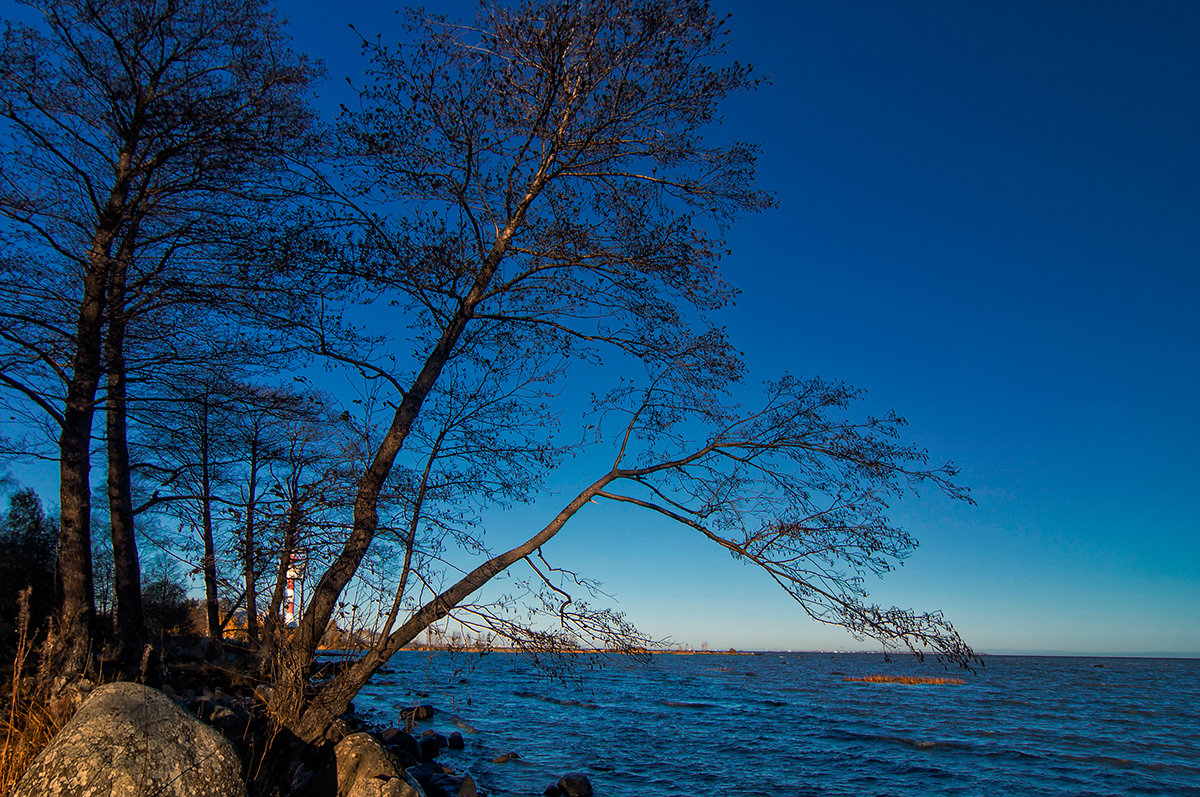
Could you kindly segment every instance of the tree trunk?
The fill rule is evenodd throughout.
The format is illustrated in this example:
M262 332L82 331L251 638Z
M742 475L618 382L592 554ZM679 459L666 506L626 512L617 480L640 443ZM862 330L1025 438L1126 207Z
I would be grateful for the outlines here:
M555 536L571 518L622 474L614 470L600 478L580 493L560 511L550 523L523 543L484 562L420 608L398 629L388 637L386 644L372 648L354 665L345 669L317 691L299 710L299 717L289 723L294 733L305 742L314 743L321 739L330 723L347 710L352 699L382 665L429 626L449 615L451 610L510 566L531 554ZM298 701L303 693L293 681L272 698L272 708L278 717L294 716L297 706L281 704L287 700ZM294 679L298 669L287 673Z
M210 498L206 494L203 499L202 517L203 555L203 574L205 589L205 600L208 635L212 641L214 654L219 654L222 649L222 635L216 565L215 548Z
M99 380L82 369L81 358L77 357L75 375L68 387L66 411L60 440L60 529L58 545L59 605L52 655L56 670L67 676L88 672L90 666L94 613L94 598L91 553L90 520L89 455L95 386Z
M421 369L396 409L391 425L376 449L373 458L360 479L354 504L351 530L338 557L325 571L313 590L307 607L288 645L306 668L310 664L343 590L354 576L371 545L378 528L377 504L379 496L408 434L420 413L425 400L434 387L453 351L495 276L518 229L523 225L528 208L546 185L555 152L545 153L538 172L532 179L529 188L498 235L475 277L470 289L446 324L437 342L426 357Z
M274 586L268 608L265 614L261 641L263 658L269 660L274 659L281 646L282 625L279 618L286 591L287 573L296 545L302 509L294 496L284 522L284 527Z
M77 321L72 374L66 388L66 402L59 442L60 456L60 529L58 547L58 613L55 633L50 652L53 669L68 677L90 671L95 616L90 527L91 500L90 479L90 449L96 394L102 370L101 356L107 283L110 277L112 246L121 225L128 189L129 154L122 152L116 181L97 223L88 254Z
M219 656L222 650L222 633L219 603L214 534L212 512L210 445L211 432L209 410L210 396L206 393L202 398L200 432L201 476L201 529L203 544L203 557L202 566L205 591L205 599L208 634L212 643L211 655Z
M255 561L254 563L257 477L260 455L260 443L257 427L250 442L249 482L248 480L245 524L243 544L243 572L247 621L246 628L247 640L253 646L259 642L259 631L257 606Z
M118 662L128 670L138 666L146 640L145 623L140 585L140 570L132 504L129 456L127 438L126 374L124 354L126 319L124 315L125 287L129 258L132 253L134 232L126 232L117 258L113 261L109 293L109 322L106 343L107 378L106 429L108 464L107 482L114 570L115 628Z

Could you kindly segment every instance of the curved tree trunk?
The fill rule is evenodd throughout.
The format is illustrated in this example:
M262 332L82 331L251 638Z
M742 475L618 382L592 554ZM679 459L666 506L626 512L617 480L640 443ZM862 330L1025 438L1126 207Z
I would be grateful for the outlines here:
M396 459L429 394L433 389L460 339L486 294L530 206L547 184L554 157L552 152L544 155L538 173L531 179L530 186L497 236L473 281L471 288L446 323L437 342L430 351L411 386L397 406L390 426L375 451L372 460L359 480L353 511L352 527L340 554L324 573L313 590L309 603L288 646L300 669L306 671L312 660L342 592L353 578L373 541L378 527L378 500Z
M294 681L272 698L272 709L277 717L290 719L288 724L299 738L312 744L321 739L332 721L347 710L352 699L381 666L428 627L449 615L452 610L504 570L531 554L555 536L572 517L621 474L614 470L600 478L580 493L561 510L550 523L523 543L484 562L419 609L399 628L388 637L386 644L372 649L360 660L320 688L301 709L299 699L303 692L303 682ZM303 671L296 667L293 676Z

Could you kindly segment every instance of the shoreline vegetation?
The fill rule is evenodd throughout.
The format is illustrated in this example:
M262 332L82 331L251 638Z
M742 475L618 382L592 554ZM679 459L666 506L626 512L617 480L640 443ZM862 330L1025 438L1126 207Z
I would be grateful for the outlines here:
M965 679L957 678L914 676L869 675L871 676L843 676L843 682L867 683L876 684L927 685L961 685L966 683Z
M705 650L638 647L620 651L620 655L646 656L651 655L731 655L742 656L767 655L776 651L745 651L732 648L725 650ZM493 653L503 653L520 654L528 652L520 648L490 645L472 645L464 646L429 644L416 644L404 647L401 652L409 651L488 654ZM572 652L589 655L613 655L613 651L600 648L577 648ZM357 653L362 651L354 648L342 649L329 647L320 649L326 653L342 651ZM807 652L824 652L822 651L803 651Z

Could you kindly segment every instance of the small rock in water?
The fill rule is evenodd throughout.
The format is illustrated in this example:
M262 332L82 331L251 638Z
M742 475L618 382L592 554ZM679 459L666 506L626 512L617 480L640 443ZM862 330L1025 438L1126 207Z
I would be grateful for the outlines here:
M560 778L557 784L560 793L566 797L592 797L593 793L590 781L587 776L581 773L567 773Z
M587 775L580 772L567 772L563 777L558 779L558 790L563 793L564 797L592 797L592 781L588 780Z
M433 717L435 713L435 709L432 705L422 704L401 709L399 715L401 719L410 718L414 720L424 720Z
M516 752L509 752L500 755L493 759L493 763L505 763L511 760L517 760L522 757Z
M401 739L407 738L412 739L411 735L399 728L394 727L390 727L380 732L378 735L382 743L386 745L391 745L399 743Z
M449 748L455 750L464 750L464 739L461 733L456 731L450 733L447 740Z
M419 751L418 759L422 761L431 761L436 758L442 747L438 742L437 735L433 736L423 736L416 740Z
M388 749L414 761L420 760L421 752L418 742L412 735L398 728L388 728L380 734L381 741Z
M473 780L469 775L458 777L448 774L441 774L433 776L425 786L428 797L477 797L478 793Z

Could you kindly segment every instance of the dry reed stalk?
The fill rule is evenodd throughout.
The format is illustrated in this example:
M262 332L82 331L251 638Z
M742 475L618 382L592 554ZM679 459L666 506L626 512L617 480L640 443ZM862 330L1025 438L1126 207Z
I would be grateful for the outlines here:
M0 754L0 797L10 794L28 766L49 741L58 729L58 723L48 709L43 696L36 690L28 691L24 688L29 679L23 677L25 663L31 651L29 604L31 589L27 588L19 593L18 630L17 648L13 663L12 681L7 714L2 720L4 741Z

